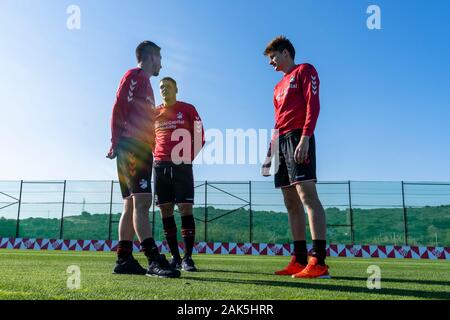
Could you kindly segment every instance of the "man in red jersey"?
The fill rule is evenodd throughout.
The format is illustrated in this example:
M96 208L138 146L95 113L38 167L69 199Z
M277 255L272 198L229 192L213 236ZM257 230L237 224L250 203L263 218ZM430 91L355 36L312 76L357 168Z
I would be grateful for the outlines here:
M160 254L153 238L148 214L152 199L151 184L152 166L153 162L152 151L155 142L154 133L154 94L149 80L151 76L157 76L161 68L161 60L160 47L150 41L143 41L136 49L136 55L138 67L127 71L121 80L114 103L111 123L112 137L112 144L107 157L111 159L117 158L117 165L118 175L122 196L124 200L123 212L119 224L119 242L117 252L118 258L113 273L120 274L145 274L149 276L170 277L180 277L180 272L171 267L164 256ZM146 271L132 255L133 246L132 242L136 232L149 264Z
M274 89L275 127L277 134L273 139L272 146L278 145L279 150L279 167L275 174L275 188L281 188L288 213L294 244L293 255L289 264L284 269L274 272L278 275L289 275L295 278L329 278L328 267L325 263L326 253L326 225L325 212L319 199L316 188L316 160L314 132L320 109L319 94L319 78L317 72L311 64L295 64L295 49L289 40L282 35L269 42L263 54L269 57L269 63L275 70L284 73L283 77ZM307 209L313 243L313 252L308 262L308 258L305 232L306 226L304 207ZM270 166L270 160L263 165L263 170ZM278 144L274 143L275 139Z
M195 223L193 214L194 192L194 183L192 162L200 151L204 144L204 132L201 119L193 105L178 101L176 96L178 91L176 81L168 76L160 80L160 92L164 103L156 108L155 132L156 140L156 146L154 150L154 186L157 204L160 208L164 231L172 256L171 267L191 272L197 271L192 257L192 253L195 239ZM177 236L177 228L174 217L174 207L176 203L181 214L181 230L184 246L184 256L182 260L179 252Z

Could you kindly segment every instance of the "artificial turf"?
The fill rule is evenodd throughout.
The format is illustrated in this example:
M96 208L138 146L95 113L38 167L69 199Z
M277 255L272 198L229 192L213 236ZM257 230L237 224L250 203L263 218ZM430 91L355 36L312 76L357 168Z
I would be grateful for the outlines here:
M194 273L183 272L180 279L167 279L133 275L111 275L116 255L111 252L37 251L29 250L13 250L1 249L0 254L0 300L9 299L52 299L134 299L171 300L258 300L349 299L450 299L450 265L449 261L396 259L331 258L327 259L332 279L320 279L306 280L272 275L273 271L283 267L288 261L290 257L268 256L218 255L193 255L200 272ZM377 265L381 271L381 289L368 290L366 281L370 275L367 270L370 265ZM72 265L78 266L81 272L79 289L68 289L67 283L70 276L67 272L67 268ZM146 261L143 255L139 253L134 255L144 266Z

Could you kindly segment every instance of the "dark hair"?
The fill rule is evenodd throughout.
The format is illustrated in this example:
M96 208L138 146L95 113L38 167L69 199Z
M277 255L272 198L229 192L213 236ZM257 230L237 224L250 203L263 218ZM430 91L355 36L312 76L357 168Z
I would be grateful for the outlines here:
M170 81L171 82L177 87L177 83L176 82L173 78L169 77L165 77L161 79L160 82L166 81Z
M146 60L149 56L159 52L161 49L159 46L154 43L150 41L143 41L137 46L136 51L136 57L138 62L142 62Z
M282 52L286 49L288 51L290 55L293 60L295 59L295 49L290 41L284 36L279 35L281 36L278 36L269 43L265 49L264 54L266 56L275 51Z

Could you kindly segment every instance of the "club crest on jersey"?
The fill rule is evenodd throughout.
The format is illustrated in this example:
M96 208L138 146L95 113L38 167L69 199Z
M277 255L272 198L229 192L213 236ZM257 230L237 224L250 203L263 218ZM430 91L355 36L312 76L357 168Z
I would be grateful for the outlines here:
M295 89L296 87L297 89L297 84L295 82L295 78L293 75L290 79L290 84L289 88Z
M183 116L182 112L178 112L177 117L177 119L181 120L183 117Z
M140 186L140 188L144 190L147 189L148 185L148 184L147 180L143 179L142 178L139 182Z

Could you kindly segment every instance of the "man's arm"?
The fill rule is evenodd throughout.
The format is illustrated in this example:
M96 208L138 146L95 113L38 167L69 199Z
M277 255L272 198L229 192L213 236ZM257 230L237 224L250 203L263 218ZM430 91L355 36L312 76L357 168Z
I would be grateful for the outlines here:
M203 147L205 143L205 136L204 132L203 123L197 111L194 106L192 113L192 125L191 129L192 141L192 161L194 160Z
M270 175L270 170L272 162L273 155L275 155L272 152L272 140L269 145L269 146L265 160L261 168L261 175L265 177L271 176Z
M305 124L303 130L302 135L309 137L313 135L316 125L320 110L319 89L320 82L317 71L312 65L308 65L308 66L305 70L301 72L300 77L301 84L304 97L306 104L306 117Z
M115 101L113 107L111 122L111 147L108 153L107 157L111 159L115 158L117 154L117 149L119 141L125 128L127 124L127 118L129 107L132 102L134 98L134 94L137 84L137 80L133 79L130 75L126 75L122 80L117 91Z
M301 139L295 151L294 157L297 163L302 163L307 160L309 148L309 138L313 135L319 114L320 110L319 89L320 82L317 71L312 65L308 65L300 74L300 81L304 98L306 103L306 118Z

